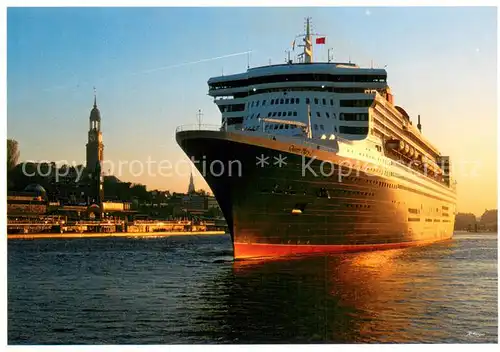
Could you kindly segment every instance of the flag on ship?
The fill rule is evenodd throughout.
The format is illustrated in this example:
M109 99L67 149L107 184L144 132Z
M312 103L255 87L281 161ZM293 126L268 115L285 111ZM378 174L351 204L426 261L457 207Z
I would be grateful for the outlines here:
M316 44L326 44L326 37L318 37L320 38L316 38Z
M292 50L294 50L295 46L295 38L294 41L292 43Z

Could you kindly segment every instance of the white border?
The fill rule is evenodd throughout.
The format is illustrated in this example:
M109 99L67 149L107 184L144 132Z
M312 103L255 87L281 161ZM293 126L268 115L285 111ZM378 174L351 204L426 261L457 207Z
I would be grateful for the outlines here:
M490 0L472 1L459 0L451 1L442 0L438 3L434 0L404 1L398 0L370 1L352 0L348 2L337 0L318 0L292 3L281 0L240 0L236 3L226 0L211 1L185 0L181 2L154 0L139 1L128 0L122 1L98 0L76 1L52 0L44 2L43 6L58 6L62 7L77 6L87 7L120 6L162 6L242 6L302 6L306 7L319 6L363 6L371 8L381 6L497 6L497 1ZM252 350L287 351L292 348L322 351L331 351L332 346L326 345L256 345L218 345L160 346L150 345L148 346L34 346L8 346L7 350L26 351L38 350L55 351L135 351L139 350L148 351L161 351L169 349L180 351L192 351L227 350L232 352ZM6 53L6 31L7 7L41 7L40 1L33 0L17 1L7 0L0 15L0 30L1 52ZM335 349L349 350L372 349L389 349L409 351L422 349L422 345L372 345L368 347L364 345L335 345ZM1 180L4 186L0 188L2 198L0 211L1 215L1 225L6 229L6 187L5 167L6 149L5 138L2 145ZM1 292L1 310L2 346L7 346L7 284ZM3 109L3 130L7 138L6 120L7 113L6 100L6 80L0 87L0 105ZM462 344L441 346L437 345L425 345L425 349L435 350L448 349L468 350L470 346ZM0 250L2 254L2 277L7 281L7 248L5 239ZM6 54L1 57L1 77L6 77ZM496 351L498 347L491 345L475 345L471 348ZM497 93L500 76L498 69L499 52L497 44ZM498 144L497 146L497 178L500 173L500 168L498 162ZM497 123L497 131L500 136L500 124ZM497 42L500 33L497 23ZM500 115L500 107L497 102L498 117ZM500 197L500 191L497 186L497 193ZM499 12L497 7L497 22Z
M38 0L6 0L6 7L38 7L42 6L47 7L57 6L62 7L102 7L106 6L117 7L133 6L136 7L189 7L193 6L200 7L224 6L235 7L245 7L249 6L260 7L270 7L274 6L287 7L330 7L334 6L353 7L357 6L374 7L386 6L403 7L442 7L473 6L471 7L486 6L497 7L497 1L491 0L479 0L475 1L467 0L442 0L438 2L431 0L408 0L403 2L400 0L381 0L377 1L363 0L314 0L306 1L264 0L240 0L236 2L229 0L184 0L179 2L170 0L123 0L119 1L113 0L98 0L76 1L54 0L44 1L42 5Z

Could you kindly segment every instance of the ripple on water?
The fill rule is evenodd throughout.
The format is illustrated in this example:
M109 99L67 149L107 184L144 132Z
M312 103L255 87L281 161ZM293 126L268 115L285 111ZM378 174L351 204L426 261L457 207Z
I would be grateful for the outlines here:
M348 343L404 342L449 343L453 342L488 343L497 342L497 244L495 235L456 235L454 241L430 246L389 251L270 261L233 261L229 236L204 236L146 239L121 239L115 238L21 241L8 241L8 344L154 344L177 343Z

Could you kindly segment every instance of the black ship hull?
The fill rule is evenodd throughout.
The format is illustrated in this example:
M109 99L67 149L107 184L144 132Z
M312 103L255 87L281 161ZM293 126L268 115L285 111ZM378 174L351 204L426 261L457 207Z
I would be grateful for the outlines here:
M376 173L345 166L355 164L354 160L339 156L321 147L306 147L262 137L253 137L224 132L208 131L182 131L177 133L177 141L186 154L192 159L214 193L229 226L236 258L278 256L323 252L372 250L421 245L451 238L453 233L455 200L445 189L440 196L420 185L410 188L389 172Z

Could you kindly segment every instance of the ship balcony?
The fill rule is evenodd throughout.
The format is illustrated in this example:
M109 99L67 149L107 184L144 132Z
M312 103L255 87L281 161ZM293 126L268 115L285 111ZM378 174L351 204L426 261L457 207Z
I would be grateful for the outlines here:
M186 131L220 131L224 129L219 125L207 124L190 124L188 125L182 125L177 127L176 129L176 133Z

